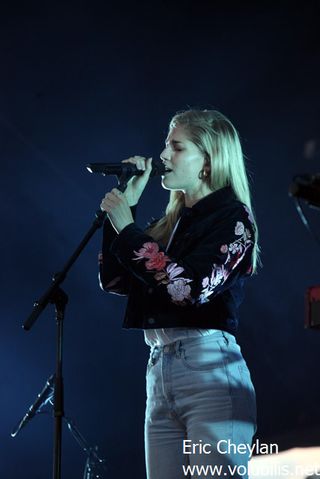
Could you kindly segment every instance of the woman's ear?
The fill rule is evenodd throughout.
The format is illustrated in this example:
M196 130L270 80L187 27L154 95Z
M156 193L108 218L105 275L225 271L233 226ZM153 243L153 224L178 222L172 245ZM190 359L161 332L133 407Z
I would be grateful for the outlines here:
M198 175L198 178L202 180L205 180L210 178L211 170L210 165L210 161L209 161L206 159L204 159L203 166Z
M209 155L206 154L205 157L203 165L204 176L206 176L206 177L210 176L211 170L211 164Z

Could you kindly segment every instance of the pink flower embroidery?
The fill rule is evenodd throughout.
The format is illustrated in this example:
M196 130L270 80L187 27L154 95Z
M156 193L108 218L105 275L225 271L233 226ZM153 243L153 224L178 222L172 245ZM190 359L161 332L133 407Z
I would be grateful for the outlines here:
M166 263L168 260L168 258L163 252L159 252L149 259L145 264L147 269L150 270L154 269L158 271L163 269L165 267Z
M147 270L155 272L154 279L159 282L159 284L167 284L167 290L173 301L176 304L184 306L186 298L187 299L191 300L190 293L192 288L187 284L193 281L191 279L183 278L176 278L184 271L183 267L179 266L175 263L170 263L165 270L167 261L170 261L169 257L165 255L165 253L159 250L159 245L154 242L143 243L143 247L138 250L140 251L134 251L136 256L133 260L139 260L146 259L145 266Z
M220 252L224 254L228 252L228 246L225 244L220 247Z
M197 302L201 304L208 302L211 295L215 293L217 287L225 282L230 274L245 256L247 250L253 243L250 230L244 226L243 222L237 221L234 232L238 238L228 245L223 243L220 247L220 252L225 255L223 265L213 264L211 276L206 276L202 281L202 290L200 295L196 301L191 296L191 286L188 284L194 280L179 276L184 272L184 268L174 263L170 262L170 258L163 252L159 250L159 245L155 242L145 242L138 252L134 251L136 257L132 259L138 261L143 259L147 260L145 264L146 269L154 273L154 279L160 284L167 285L167 290L173 302L178 305L185 306L187 300L192 303ZM250 211L245 207L249 215Z
M156 254L159 252L159 246L157 243L153 242L146 242L148 243L144 243L142 248L140 248L138 252L134 251L137 257L136 260L138 259L147 258L151 258Z
M169 259L164 253L159 251L159 245L154 242L148 242L143 244L143 246L138 252L134 251L134 252L137 257L132 259L137 260L144 259L148 259L145 264L146 268L149 270L154 270L154 269L158 271L162 270L165 266Z

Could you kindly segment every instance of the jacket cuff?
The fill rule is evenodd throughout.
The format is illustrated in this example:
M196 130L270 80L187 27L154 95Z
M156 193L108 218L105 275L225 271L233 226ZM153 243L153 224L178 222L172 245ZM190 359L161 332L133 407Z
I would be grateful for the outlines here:
M127 261L131 261L133 252L135 248L140 247L141 243L145 238L149 238L142 229L138 227L135 223L131 223L124 228L119 233L112 242L110 246L110 252L116 256L124 265Z
M108 217L106 216L103 226L103 236L105 240L109 239L108 243L117 237L117 233L113 227ZM131 212L134 220L135 220L136 216L137 204L135 205L130 207Z

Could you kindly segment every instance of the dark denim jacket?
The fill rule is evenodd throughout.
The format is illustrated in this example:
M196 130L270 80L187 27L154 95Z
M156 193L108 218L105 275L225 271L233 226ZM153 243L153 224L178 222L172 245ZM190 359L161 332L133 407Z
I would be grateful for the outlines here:
M238 308L243 299L243 280L252 273L252 253L254 242L254 226L251 214L247 207L237 200L231 188L225 187L202 198L191 208L184 208L168 250L148 235L134 223L129 224L117 235L108 219L104 224L102 252L100 256L100 285L106 291L117 294L129 296L123 327L128 328L167 328L174 327L215 328L235 333L238 325ZM135 216L135 206L131 209Z

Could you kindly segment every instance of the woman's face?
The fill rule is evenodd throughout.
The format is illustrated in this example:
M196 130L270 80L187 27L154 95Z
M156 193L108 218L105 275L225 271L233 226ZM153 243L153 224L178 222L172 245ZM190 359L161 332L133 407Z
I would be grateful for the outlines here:
M160 156L165 166L173 171L165 173L162 177L162 185L165 189L172 190L181 190L188 195L199 194L205 185L203 180L199 179L199 173L204 167L205 160L204 156L196 145L188 139L187 135L183 127L178 125L170 130L165 142L165 147Z

